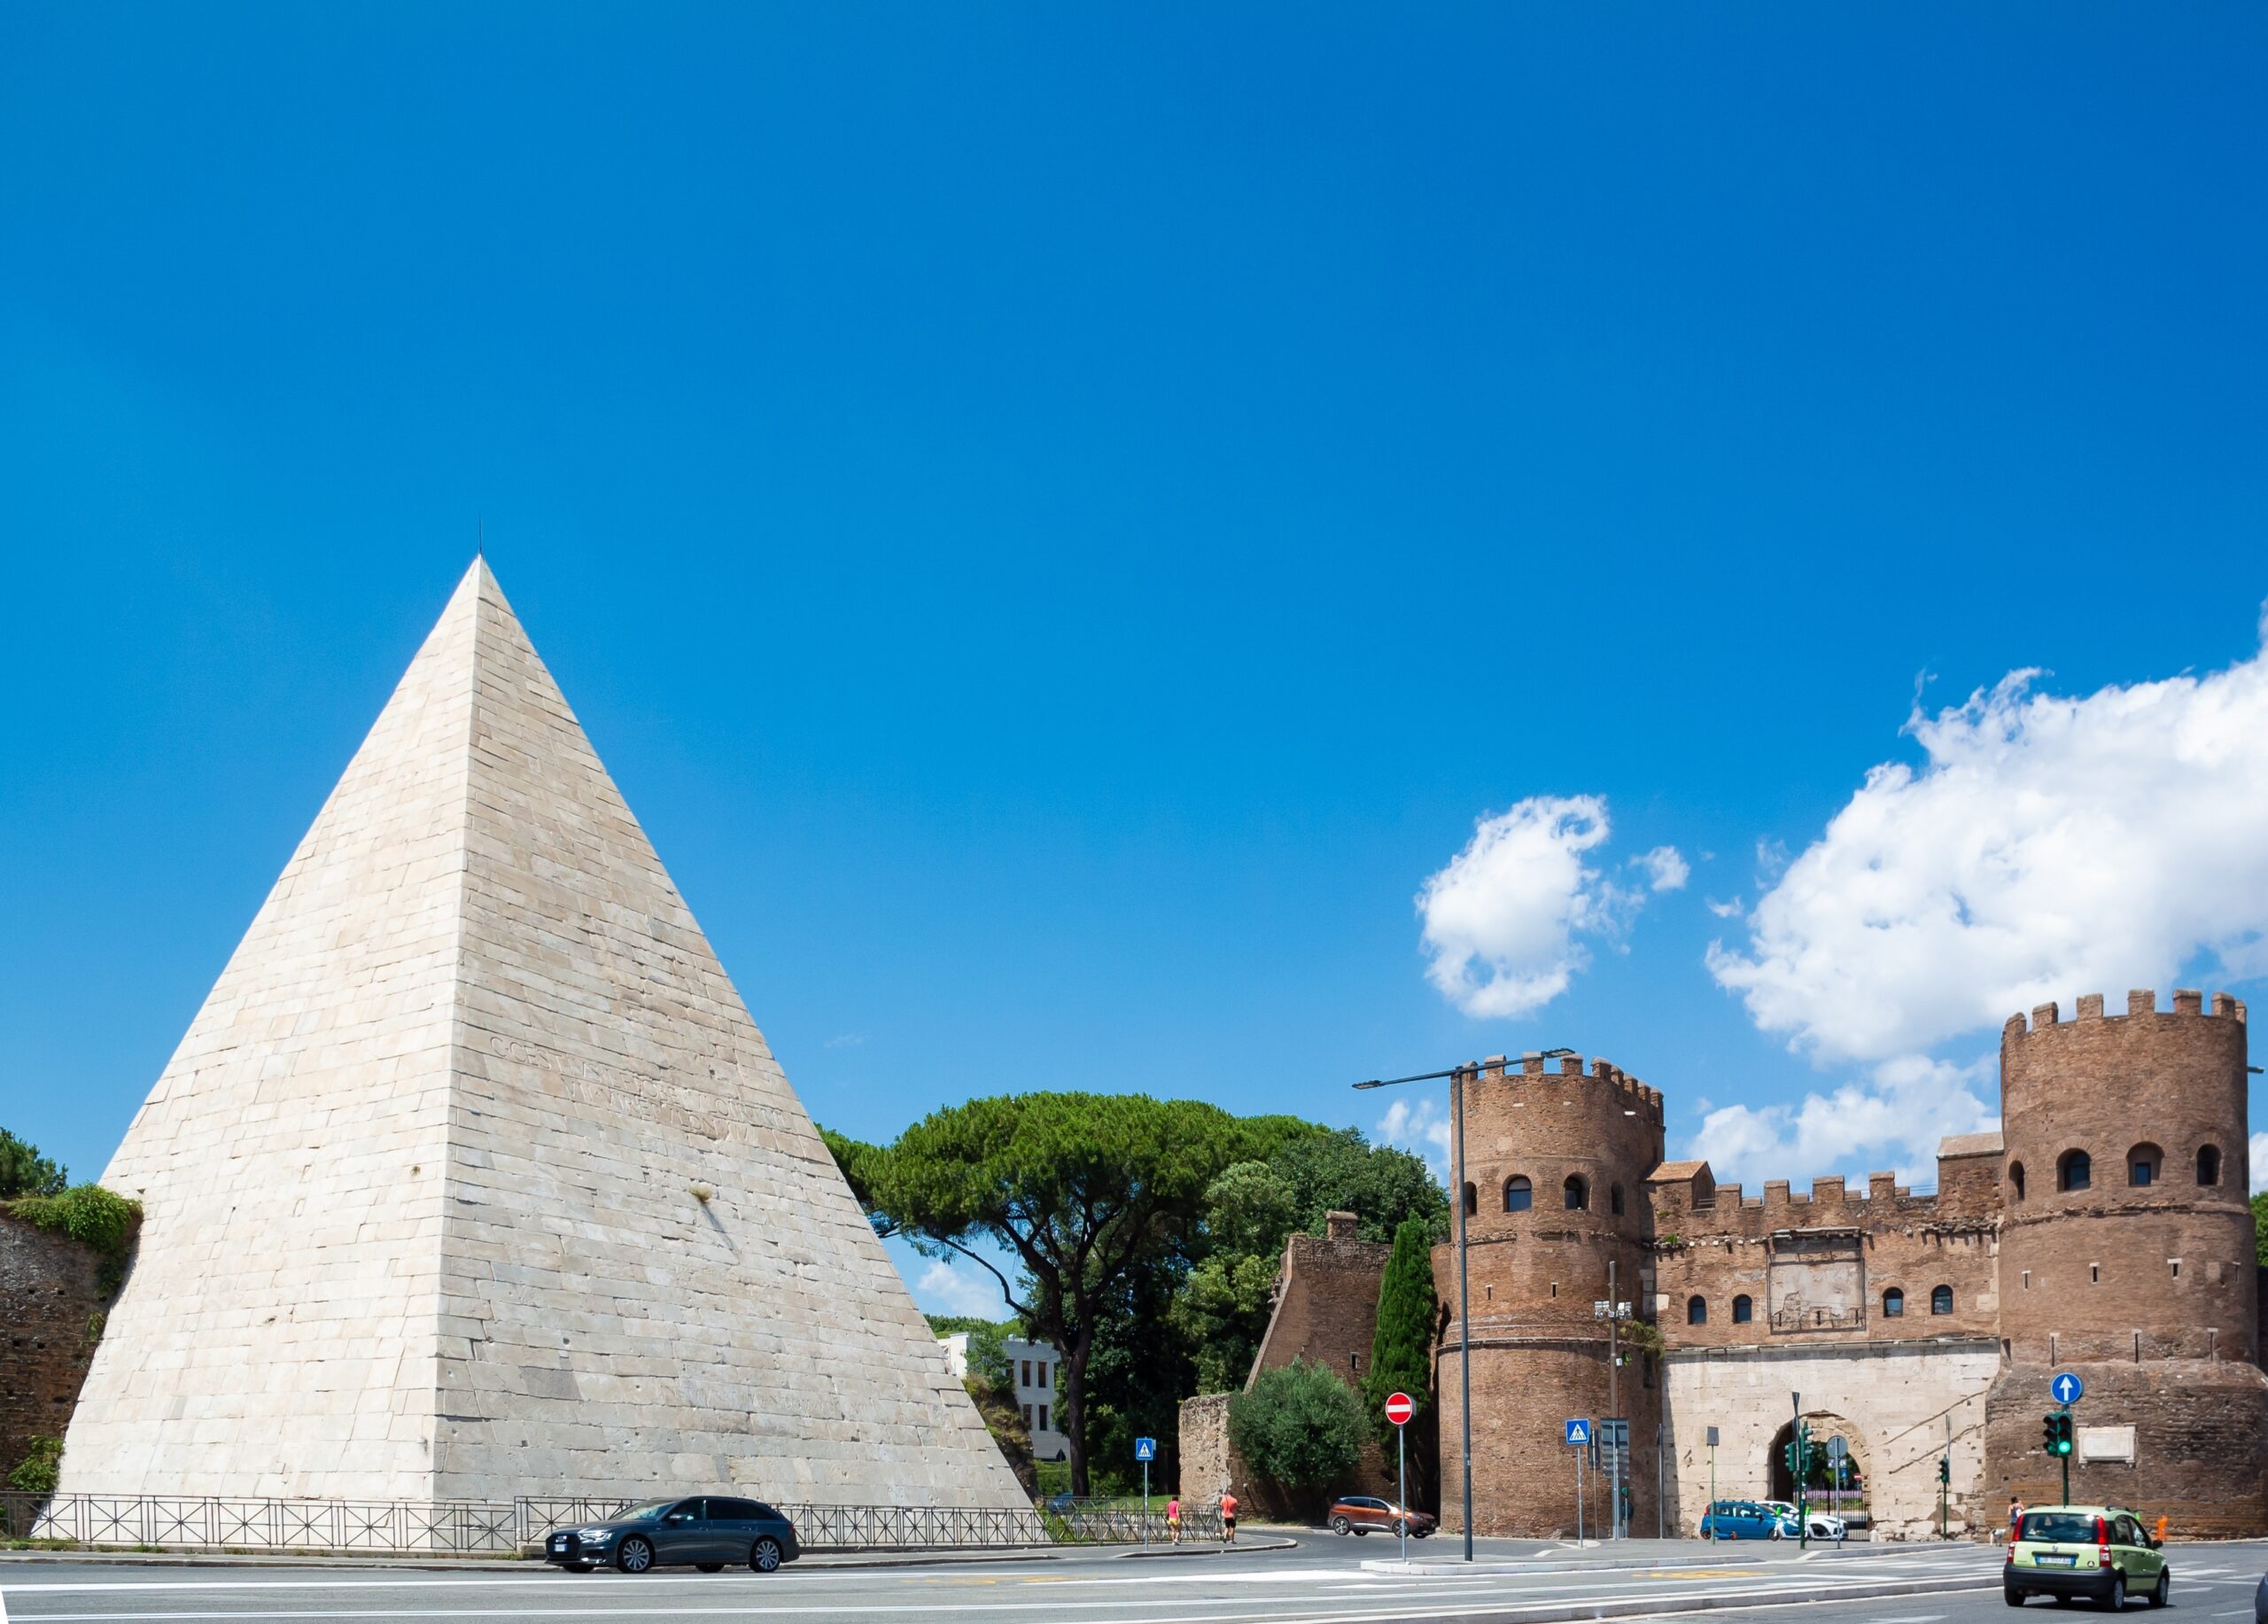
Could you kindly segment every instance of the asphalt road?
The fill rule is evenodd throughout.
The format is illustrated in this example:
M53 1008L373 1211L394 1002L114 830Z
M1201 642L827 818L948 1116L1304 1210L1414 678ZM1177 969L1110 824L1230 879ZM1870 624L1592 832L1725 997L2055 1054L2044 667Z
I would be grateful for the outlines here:
M1677 1547L1623 1546L1612 1558L1651 1566L1504 1574L1368 1572L1361 1562L1394 1555L1391 1542L1307 1535L1293 1551L1140 1558L1117 1554L889 1568L799 1566L766 1577L746 1573L568 1575L553 1570L425 1572L406 1570L0 1565L0 1618L145 1624L180 1620L499 1620L548 1624L579 1620L767 1620L767 1624L1441 1624L1464 1620L1536 1624L1581 1611L1639 1617L1723 1606L1821 1619L1832 1607L1835 1624L1970 1624L1989 1615L2008 1623L1998 1586L1998 1553L1969 1545L1900 1547L1799 1558L1782 1546ZM2223 1624L2247 1612L2268 1546L2175 1548L2177 1606ZM1439 1539L1412 1549L1431 1563L1456 1555L1456 1542ZM1916 1581L1960 1584L1952 1593L1894 1595L1894 1588ZM1602 1552L1542 1551L1534 1561L1600 1560ZM1835 1587L1842 1599L1790 1606L1822 1587Z

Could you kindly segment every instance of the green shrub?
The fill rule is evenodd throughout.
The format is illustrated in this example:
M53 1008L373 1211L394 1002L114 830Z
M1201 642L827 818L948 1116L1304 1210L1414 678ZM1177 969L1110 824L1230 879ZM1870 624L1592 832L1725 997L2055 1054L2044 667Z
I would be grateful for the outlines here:
M11 1488L43 1496L50 1496L55 1492L59 1477L59 1462L64 1449L60 1438L35 1436L29 1439L30 1453L9 1472L6 1481Z
M5 1202L6 1210L12 1216L40 1229L69 1236L109 1258L122 1256L140 1216L140 1206L96 1184L82 1184L53 1194L21 1196Z
M1356 1465L1367 1421L1361 1399L1332 1370L1295 1359L1290 1365L1262 1371L1249 1390L1231 1399L1227 1426L1231 1442L1256 1473L1290 1490L1309 1491L1329 1489L1350 1476Z

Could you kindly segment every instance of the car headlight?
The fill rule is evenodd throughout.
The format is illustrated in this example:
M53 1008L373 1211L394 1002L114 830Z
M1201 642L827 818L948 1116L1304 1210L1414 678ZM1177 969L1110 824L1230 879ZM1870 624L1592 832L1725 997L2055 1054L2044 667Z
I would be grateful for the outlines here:
M578 1537L586 1543L602 1543L615 1536L616 1530L605 1528L586 1528L579 1531Z

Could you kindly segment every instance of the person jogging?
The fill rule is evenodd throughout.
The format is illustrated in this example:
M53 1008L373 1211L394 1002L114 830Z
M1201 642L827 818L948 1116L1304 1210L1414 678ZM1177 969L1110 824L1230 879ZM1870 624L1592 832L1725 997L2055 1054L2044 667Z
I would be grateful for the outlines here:
M1175 1544L1180 1543L1182 1532L1180 1504L1177 1493L1169 1497L1166 1510L1166 1517L1169 1532L1170 1542Z
M1221 1514L1223 1532L1223 1535L1224 1545L1233 1545L1235 1539L1237 1513L1239 1504L1232 1493L1225 1492L1221 1496Z

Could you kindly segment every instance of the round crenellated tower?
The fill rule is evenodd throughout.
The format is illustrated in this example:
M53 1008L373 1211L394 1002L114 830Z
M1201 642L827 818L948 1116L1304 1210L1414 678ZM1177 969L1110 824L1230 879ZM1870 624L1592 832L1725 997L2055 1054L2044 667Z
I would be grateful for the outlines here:
M2129 1505L2184 1534L2256 1532L2268 1519L2262 1475L2268 1465L2268 1380L2256 1364L2259 1304L2254 1223L2249 1203L2246 1006L2235 998L2180 990L2163 1013L2152 991L2130 992L2124 1015L2105 1015L2101 995L2082 996L2072 1021L2051 1003L2007 1022L2001 1041L2003 1139L1998 1298L2005 1360L1987 1403L1986 1475L1991 1493L2036 1502L2062 1494L2061 1464L2045 1454L2039 1434L2052 1374L2068 1370L2085 1382L2070 1489L2075 1502Z
M2255 1359L2257 1315L2253 1218L2249 1206L2246 1006L2219 993L2208 1014L2200 992L2180 991L2171 1014L2156 1011L2154 991L2131 992L2124 1016L2106 1016L2101 995L2080 998L2076 1020L2062 1021L2054 1004L2009 1019L2002 1033L2003 1216L2000 1255L2001 1326L2014 1358L2050 1362L2124 1358L2153 1357Z
M1469 1247L1476 1533L1542 1535L1577 1527L1573 1453L1563 1441L1565 1418L1629 1419L1633 1528L1654 1529L1655 1439L1660 1383L1641 1328L1618 1371L1610 1361L1608 1325L1595 1304L1627 1302L1638 1317L1651 1317L1650 1216L1644 1178L1663 1159L1662 1096L1605 1061L1529 1057L1513 1065L1496 1056L1465 1072L1464 1191ZM1442 1511L1447 1526L1459 1523L1462 1461L1456 1408L1464 1327L1456 1321L1457 1281L1454 1237L1434 1253L1437 1285L1451 1317L1442 1337L1439 1377ZM1595 1527L1608 1511L1604 1481L1591 1492L1583 1523Z

